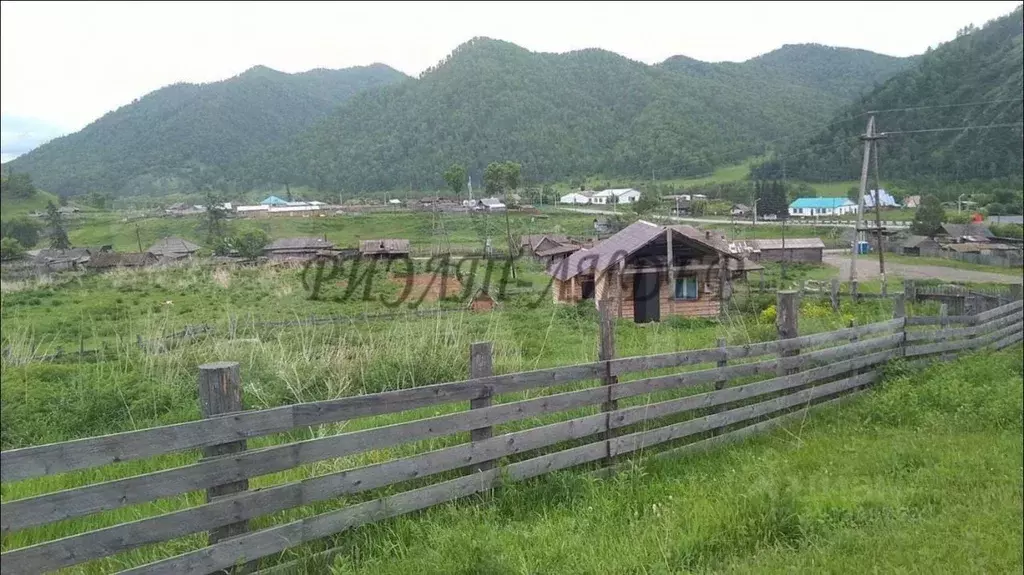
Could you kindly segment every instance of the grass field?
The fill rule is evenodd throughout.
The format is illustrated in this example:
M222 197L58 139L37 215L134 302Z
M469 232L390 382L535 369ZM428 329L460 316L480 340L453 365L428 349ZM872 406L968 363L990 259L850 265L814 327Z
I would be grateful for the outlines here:
M644 465L608 481L568 472L511 488L473 503L456 504L357 530L339 540L340 554L329 561L309 561L303 572L318 572L329 564L333 573L400 574L441 573L844 573L855 572L1016 573L1022 568L1022 407L1021 346L998 353L981 355L918 373L893 372L879 389L854 404L816 414L771 435L711 453Z

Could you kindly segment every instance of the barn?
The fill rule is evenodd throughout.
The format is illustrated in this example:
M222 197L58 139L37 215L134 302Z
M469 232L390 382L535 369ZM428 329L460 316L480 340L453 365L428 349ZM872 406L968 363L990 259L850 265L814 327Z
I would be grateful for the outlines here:
M263 248L263 253L270 261L283 262L303 262L311 260L324 253L333 250L335 244L323 238L309 237L302 237L298 238L285 238L276 240Z
M375 240L364 240L360 243L359 252L361 256L375 258L407 258L410 254L410 240L406 239L379 239Z
M745 273L741 265L731 265L727 262L732 259L742 262L742 256L731 254L727 246L709 232L702 232L690 226L664 226L639 220L591 248L579 250L564 260L549 267L548 272L553 278L553 295L556 303L575 303L585 300L605 300L611 303L616 317L631 318L637 323L660 321L662 316L716 316L720 311L720 304L731 292L731 278Z
M784 239L769 239L753 240L759 253L759 261L763 262L782 261L790 262L813 263L819 264L823 262L823 251L826 244L819 238L788 238Z

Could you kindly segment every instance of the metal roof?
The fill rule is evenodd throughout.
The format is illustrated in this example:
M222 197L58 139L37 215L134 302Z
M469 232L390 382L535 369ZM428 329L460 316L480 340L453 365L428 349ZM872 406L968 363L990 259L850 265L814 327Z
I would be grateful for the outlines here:
M819 237L785 237L785 250L791 250L824 249L826 243ZM782 250L782 239L755 239L759 250Z
M365 240L361 241L359 251L363 254L403 253L408 253L410 250L410 240L406 239L379 239L375 240Z
M309 250L330 249L334 247L333 243L322 238L314 237L302 237L298 238L285 238L276 240L264 248L265 251L292 250Z
M199 250L200 246L183 239L175 237L169 237L159 240L149 248L148 252L158 256L177 254L188 254L193 253Z
M845 206L852 206L856 205L849 198L798 198L789 205L790 208L804 208L827 209L832 209Z
M738 259L740 257L730 253L726 244L716 236L687 225L663 226L642 220L638 220L590 249L582 249L572 254L561 264L552 267L548 272L563 281L585 272L597 274L619 263L656 238L669 229L683 236L687 239L710 250Z

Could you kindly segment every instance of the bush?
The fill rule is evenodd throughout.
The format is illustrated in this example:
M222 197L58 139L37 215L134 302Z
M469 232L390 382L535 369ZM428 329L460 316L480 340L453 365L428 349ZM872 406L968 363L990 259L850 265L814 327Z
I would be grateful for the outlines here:
M25 256L25 250L21 243L17 239L10 237L5 237L0 240L0 259L5 261L19 259Z

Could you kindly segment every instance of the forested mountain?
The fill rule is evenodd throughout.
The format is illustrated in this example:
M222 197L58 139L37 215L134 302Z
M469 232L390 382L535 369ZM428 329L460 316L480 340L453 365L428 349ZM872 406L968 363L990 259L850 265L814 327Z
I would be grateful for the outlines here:
M862 146L856 139L864 131L867 118L861 112L876 109L877 132L890 132L889 137L880 143L880 167L884 178L910 180L959 180L1005 178L1020 180L1024 165L1021 127L906 133L910 131L1001 124L1020 124L1024 118L1021 98L1024 93L1024 35L1022 31L1022 7L1012 13L989 23L982 28L964 28L956 38L920 56L914 66L898 74L839 113L835 119L838 123L784 152L789 176L809 180L846 180L859 178Z
M603 50L591 49L562 54L534 53L509 43L476 37L415 81L363 93L343 105L329 118L293 142L253 159L238 176L253 183L279 178L323 188L351 191L440 186L440 170L453 162L466 164L477 179L487 162L509 159L521 162L527 180L542 181L594 173L665 178L707 173L722 162L734 161L764 150L764 142L794 135L826 120L855 93L870 89L907 64L906 60L858 51L815 46L789 46L741 64L710 64L678 56L653 67Z
M175 84L153 92L98 119L78 133L58 138L10 162L15 170L30 173L40 188L65 195L99 191L123 194L144 193L154 189L170 190L223 185L225 171L236 170L240 161L267 145L286 141L328 115L338 105L363 90L400 82L408 77L385 64L339 70L315 70L293 75L257 66L233 78L211 84Z

